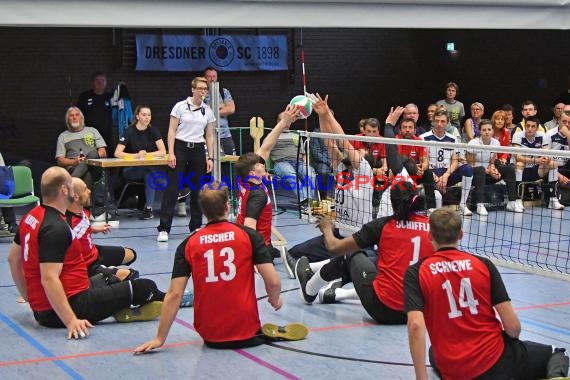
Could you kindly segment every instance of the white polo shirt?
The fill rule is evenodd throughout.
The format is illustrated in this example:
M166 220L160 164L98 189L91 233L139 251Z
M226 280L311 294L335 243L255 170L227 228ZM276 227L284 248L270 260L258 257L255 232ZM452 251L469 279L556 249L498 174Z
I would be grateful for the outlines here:
M201 104L199 108L190 103L190 98L186 99L175 104L170 114L170 116L177 118L179 120L179 124L175 136L176 139L186 142L201 143L205 142L205 138L204 135L206 126L216 120L210 107L203 102Z

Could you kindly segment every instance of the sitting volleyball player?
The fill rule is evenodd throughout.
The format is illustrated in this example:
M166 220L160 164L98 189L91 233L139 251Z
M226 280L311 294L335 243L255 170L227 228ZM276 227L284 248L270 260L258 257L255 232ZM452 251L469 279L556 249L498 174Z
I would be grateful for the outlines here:
M350 226L355 230L373 219L372 205L373 197L373 169L362 153L354 148L350 141L340 139L336 140L324 139L331 162L331 166L335 169L336 179L335 190L335 207L336 219L342 226ZM294 277L294 266L296 259L306 256L311 263L312 270L317 271L322 265L321 261L330 259L330 255L326 249L322 236L317 236L291 248L285 264L290 277ZM319 121L321 132L345 135L342 127L335 118L327 103L328 97L323 100L319 97L312 95L308 95L314 102L313 109L319 116ZM335 228L335 235L341 239L340 231ZM343 153L347 156L343 160ZM371 252L372 257L376 254Z
M287 106L286 110L282 112L279 121L270 133L267 135L258 151L254 153L247 153L239 157L234 166L239 182L238 207L238 211L236 223L246 226L258 231L262 236L271 253L272 257L279 257L279 251L272 246L271 241L272 219L272 206L267 189L263 181L268 175L264 164L271 150L275 145L280 134L290 126L298 117L298 111L297 107L291 106Z
M406 181L392 184L389 192L394 213L387 217L374 220L364 225L359 232L340 240L333 233L334 223L325 217L319 224L327 250L334 256L343 255L321 263L316 263L310 266L306 257L298 260L296 270L303 297L307 303L312 303L318 295L321 303L329 303L349 299L359 299L370 316L380 323L401 324L406 322L403 305L403 276L409 264L432 253L428 238L427 217L422 213L425 209L425 199L419 196L413 184ZM391 171L398 173L405 173L395 144L386 144L388 166ZM376 266L362 254L361 249L378 244L378 262ZM393 123L402 113L402 106L391 111L386 121L386 133L393 135ZM340 284L354 282L354 289L339 289ZM314 275L311 266L315 267L321 265ZM412 161L411 170L416 166ZM333 281L341 277L342 281Z
M199 204L208 221L206 226L194 232L179 245L175 254L171 284L165 300L156 337L136 348L135 353L141 353L163 346L176 315L188 280L192 274L195 293L194 314L194 326L208 347L233 349L256 346L264 343L270 338L293 340L303 339L309 331L303 324L293 324L280 328L274 325L260 325L255 288L254 265L264 281L268 302L275 310L279 310L282 305L280 278L273 265L271 255L261 235L256 231L248 227L232 223L227 220L229 209L229 190L216 181L202 188L199 197Z
M408 315L408 335L411 354L417 380L427 379L425 333L427 329L430 340L429 358L432 368L445 379L532 379L555 378L568 375L568 357L564 355L565 350L538 343L519 340L521 325L497 268L488 259L457 250L458 242L462 237L461 219L457 212L449 209L437 209L431 214L429 222L429 234L435 253L409 267L405 275L405 308Z

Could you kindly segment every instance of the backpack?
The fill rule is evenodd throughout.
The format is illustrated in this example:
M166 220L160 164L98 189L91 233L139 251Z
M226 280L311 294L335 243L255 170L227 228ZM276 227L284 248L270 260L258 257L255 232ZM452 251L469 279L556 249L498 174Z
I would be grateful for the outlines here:
M13 171L11 166L0 166L0 199L9 199L14 194L15 186L14 176Z

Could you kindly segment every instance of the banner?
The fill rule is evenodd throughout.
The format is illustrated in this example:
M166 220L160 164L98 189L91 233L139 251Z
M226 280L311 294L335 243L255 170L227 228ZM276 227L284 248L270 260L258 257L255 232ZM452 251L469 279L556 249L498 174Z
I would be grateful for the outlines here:
M219 71L270 71L287 70L287 36L202 36L180 35L155 35L141 34L136 36L137 63L136 70L145 71L201 71L210 66L215 68Z

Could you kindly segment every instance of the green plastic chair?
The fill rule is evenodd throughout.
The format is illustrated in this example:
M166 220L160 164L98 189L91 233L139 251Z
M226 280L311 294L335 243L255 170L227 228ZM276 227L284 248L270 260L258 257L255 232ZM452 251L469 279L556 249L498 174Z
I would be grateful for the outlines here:
M20 207L32 204L39 204L40 198L34 195L33 179L30 168L23 166L14 166L12 167L14 178L14 194L8 199L0 199L0 207Z

